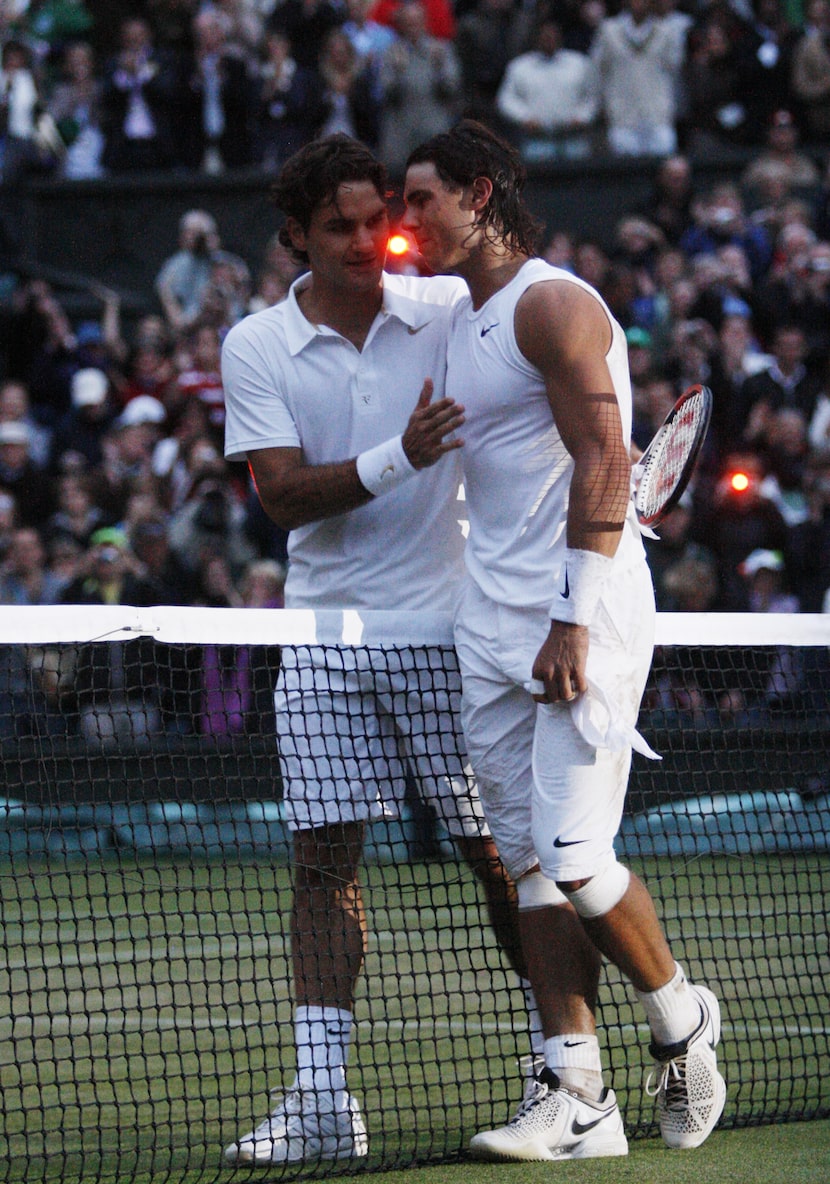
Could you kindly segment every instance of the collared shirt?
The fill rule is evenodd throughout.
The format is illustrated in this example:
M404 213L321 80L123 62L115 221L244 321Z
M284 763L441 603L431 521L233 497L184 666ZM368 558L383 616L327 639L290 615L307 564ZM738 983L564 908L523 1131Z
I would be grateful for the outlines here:
M427 376L435 383L434 401L444 396L449 308L467 289L460 279L383 275L383 303L361 350L328 326L311 324L300 308L296 294L311 280L307 274L294 282L286 301L245 318L230 330L223 345L222 367L226 404L225 456L237 460L258 449L277 447L301 448L307 464L318 465L350 459L404 431ZM451 611L462 572L463 537L460 522L458 453L453 452L360 508L292 530L288 540L289 568L284 597L287 607L349 607Z

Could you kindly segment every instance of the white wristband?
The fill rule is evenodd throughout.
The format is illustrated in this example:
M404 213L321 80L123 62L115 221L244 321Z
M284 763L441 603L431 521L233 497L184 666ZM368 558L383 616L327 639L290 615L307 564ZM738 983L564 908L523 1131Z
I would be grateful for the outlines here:
M605 582L613 563L612 559L593 551L566 548L565 558L560 575L560 588L549 610L550 619L585 626L590 624L603 591Z
M402 436L398 435L358 455L356 463L358 476L363 486L371 493L376 496L395 488L413 475L416 471L407 458L402 443Z

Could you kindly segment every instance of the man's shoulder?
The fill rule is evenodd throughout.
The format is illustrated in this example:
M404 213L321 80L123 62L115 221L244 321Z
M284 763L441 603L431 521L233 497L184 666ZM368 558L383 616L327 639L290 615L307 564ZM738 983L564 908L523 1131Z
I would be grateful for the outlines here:
M223 348L237 348L248 343L283 334L284 330L286 311L285 300L279 303L246 315L228 330L223 343Z
M435 276L429 277L413 276L384 272L383 280L384 292L420 303L439 305L452 305L468 293L467 284L457 276Z

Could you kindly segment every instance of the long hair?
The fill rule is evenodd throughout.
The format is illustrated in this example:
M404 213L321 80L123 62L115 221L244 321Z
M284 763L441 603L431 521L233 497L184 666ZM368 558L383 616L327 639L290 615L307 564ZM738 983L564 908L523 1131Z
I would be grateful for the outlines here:
M340 185L346 182L369 181L385 201L387 190L387 176L385 168L364 145L342 132L314 140L306 145L286 161L271 189L271 202L288 217L294 218L306 233L317 208L334 200ZM294 247L284 225L278 232L279 242L289 250L298 262L308 263L308 255Z
M406 167L421 163L433 163L440 179L452 188L464 188L472 184L477 177L487 177L493 184L492 195L477 224L495 241L502 243L511 250L532 255L536 254L544 226L525 206L522 195L526 179L526 170L516 149L483 124L471 119L464 119L447 132L438 134L427 140L410 154Z

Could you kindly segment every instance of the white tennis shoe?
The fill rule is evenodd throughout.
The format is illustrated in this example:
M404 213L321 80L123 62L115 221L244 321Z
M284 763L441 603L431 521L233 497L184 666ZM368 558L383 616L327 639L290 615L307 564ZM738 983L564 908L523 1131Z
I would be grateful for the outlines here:
M229 1163L266 1166L270 1164L360 1158L368 1154L367 1132L356 1099L349 1094L347 1109L322 1109L320 1095L293 1087L285 1093L281 1101L260 1125L225 1150L225 1158Z
M474 1135L470 1145L470 1152L475 1158L493 1161L549 1161L627 1155L628 1147L621 1115L613 1091L606 1089L598 1102L590 1101L561 1087L558 1077L546 1067L535 1082L530 1083L514 1118L504 1127Z
M650 1050L657 1063L648 1075L645 1085L646 1093L655 1097L662 1138L668 1147L676 1149L694 1148L702 1144L717 1124L725 1105L726 1085L717 1068L716 1047L720 1039L720 1009L714 994L705 987L691 986L700 1006L702 1014L700 1025L686 1041L670 1046L651 1046Z

